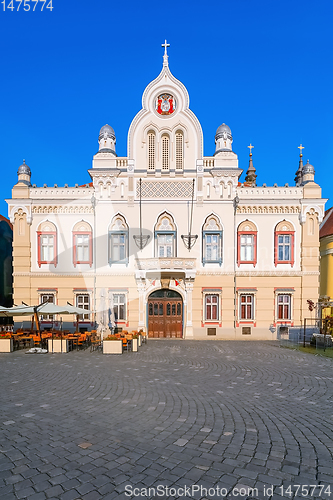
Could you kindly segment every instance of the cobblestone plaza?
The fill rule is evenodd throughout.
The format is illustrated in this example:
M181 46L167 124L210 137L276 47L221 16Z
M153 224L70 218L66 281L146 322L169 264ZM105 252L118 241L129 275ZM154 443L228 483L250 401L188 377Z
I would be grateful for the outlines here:
M28 499L33 500L84 500L140 498L220 498L218 487L229 497L267 499L273 495L274 500L293 497L299 484L297 498L330 498L328 486L333 491L332 455L333 451L333 360L279 347L276 342L259 342L152 340L137 353L125 353L120 356L104 356L99 352L80 351L55 355L26 355L24 350L0 355L1 378L0 500Z

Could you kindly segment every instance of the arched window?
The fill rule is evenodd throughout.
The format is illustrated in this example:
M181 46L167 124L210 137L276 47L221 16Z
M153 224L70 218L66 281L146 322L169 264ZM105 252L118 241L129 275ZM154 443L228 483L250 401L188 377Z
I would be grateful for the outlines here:
M155 169L155 133L151 130L148 134L148 171L154 171Z
M78 264L89 264L91 267L93 262L92 237L92 229L90 225L84 221L76 223L73 229L73 261L74 267Z
M40 268L42 264L53 264L55 267L57 264L57 233L56 226L52 222L46 221L39 225L37 232L38 244L38 265Z
M289 264L294 265L294 236L295 232L293 227L291 223L284 220L277 224L275 228L274 235L274 265L276 266L279 264Z
M177 131L176 134L175 140L176 144L176 152L175 156L176 160L176 170L183 170L183 135L181 131Z
M168 258L176 256L176 228L173 219L171 215L165 212L159 218L155 226L155 255L160 258Z
M169 171L170 158L169 149L169 138L167 135L163 135L162 138L162 171Z
M129 253L128 248L128 226L123 216L117 214L112 220L109 230L109 265L117 263L124 264L128 264L128 257Z
M207 263L218 263L220 266L222 263L222 227L219 220L217 216L213 215L209 215L204 224L202 234L202 261L204 266Z
M242 264L253 264L254 267L257 262L257 229L254 223L247 220L239 224L237 234L237 263L239 267L241 263Z

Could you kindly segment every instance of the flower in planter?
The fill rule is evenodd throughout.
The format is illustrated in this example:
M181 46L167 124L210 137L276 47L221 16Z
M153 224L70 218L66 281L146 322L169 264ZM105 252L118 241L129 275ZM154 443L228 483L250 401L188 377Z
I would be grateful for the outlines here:
M118 336L113 335L108 335L107 337L102 340L122 340L117 337Z

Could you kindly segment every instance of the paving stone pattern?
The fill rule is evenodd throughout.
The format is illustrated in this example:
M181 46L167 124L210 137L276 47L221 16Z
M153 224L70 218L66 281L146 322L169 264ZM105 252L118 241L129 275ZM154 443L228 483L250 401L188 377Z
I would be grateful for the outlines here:
M273 500L282 500L281 486L318 484L331 485L333 500L333 360L282 348L273 342L253 342L152 340L137 353L125 353L119 356L86 351L49 355L28 355L23 351L0 355L1 384L0 395L0 500L69 500L128 499L129 488L140 488L140 495L132 498L185 498L178 495L159 495L143 490L161 485L178 488L200 484L201 490L187 497L201 499L222 498L204 490L218 486L228 490L227 498L235 498L235 487L257 488L259 493L251 492L245 498L266 499L264 488L273 487ZM315 489L313 496L297 494L297 498L331 498Z

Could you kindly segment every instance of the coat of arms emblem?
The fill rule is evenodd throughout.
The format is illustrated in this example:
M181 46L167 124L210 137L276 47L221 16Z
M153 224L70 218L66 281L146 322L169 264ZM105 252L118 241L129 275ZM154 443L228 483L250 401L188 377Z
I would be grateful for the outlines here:
M176 107L176 103L174 98L172 95L168 94L162 94L157 97L156 102L156 111L161 115L170 115L174 113Z

